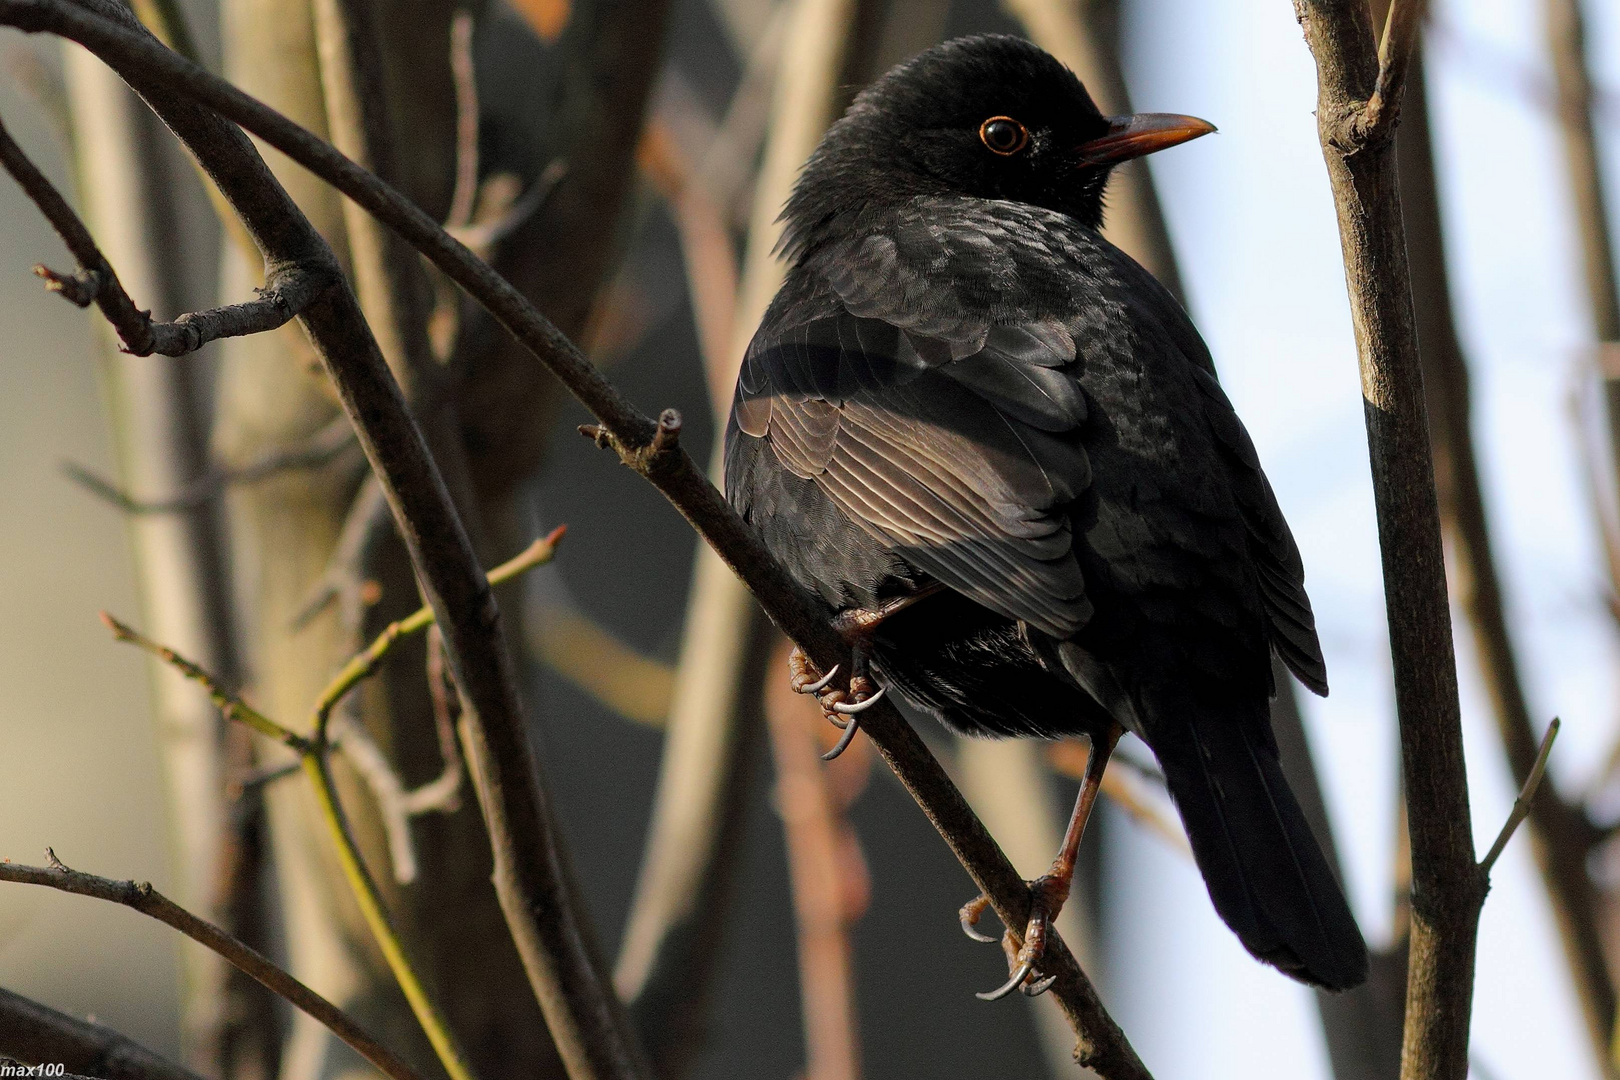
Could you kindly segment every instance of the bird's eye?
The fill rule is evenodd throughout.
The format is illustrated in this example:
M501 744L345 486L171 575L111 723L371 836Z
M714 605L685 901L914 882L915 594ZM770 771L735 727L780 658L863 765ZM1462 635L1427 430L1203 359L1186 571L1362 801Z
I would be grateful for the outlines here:
M1021 123L1009 117L997 116L988 119L980 125L979 136L984 145L993 152L1002 156L1010 156L1022 151L1029 143L1029 134L1027 128Z

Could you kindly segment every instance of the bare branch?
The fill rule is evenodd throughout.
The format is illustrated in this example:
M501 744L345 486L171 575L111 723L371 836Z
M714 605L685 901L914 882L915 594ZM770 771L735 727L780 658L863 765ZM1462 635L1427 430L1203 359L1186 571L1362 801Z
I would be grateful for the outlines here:
M1450 615L1428 425L1392 139L1370 140L1353 130L1383 71L1362 0L1295 0L1295 10L1318 67L1318 130L1334 194L1360 366L1383 566L1413 865L1412 930L1402 1071L1407 1079L1460 1080L1465 1077L1478 921L1486 885L1474 860ZM1398 37L1391 42L1392 62L1404 63ZM1381 107L1390 114L1400 103L1391 97Z
M199 683L207 691L215 705L227 719L237 721L303 755L311 751L313 745L309 740L262 714L236 695L224 689L213 676L172 649L147 637L103 611L99 616L117 640L133 644L174 668L187 678Z
M475 26L472 14L462 9L453 16L451 27L450 65L456 93L456 173L450 208L446 220L447 229L466 225L472 222L478 191L479 165L478 147L479 131L479 101L472 45Z
M179 907L147 883L113 880L66 868L48 848L49 867L36 867L0 862L0 881L37 885L124 905L164 923L222 956L225 960L319 1022L393 1080L422 1080L419 1074L329 1001L223 930Z
M352 501L325 569L300 605L291 622L291 630L301 630L331 603L338 602L343 625L352 633L358 634L365 610L380 598L380 588L364 579L364 564L374 545L393 532L394 523L384 490L373 474L367 474ZM347 415L337 418L344 424L349 424Z
M383 660L401 638L422 631L435 624L437 615L433 608L424 606L405 619L392 623L364 650L355 656L343 667L322 692L313 710L314 741L321 742L332 711L355 686L375 672ZM490 586L500 585L554 558L556 546L566 531L566 526L559 526L548 535L537 539L525 550L489 572L486 579Z
M1388 137L1397 122L1408 70L1414 50L1418 47L1418 31L1424 16L1428 0L1393 0L1388 9L1378 51L1378 74L1373 92L1366 105L1361 123L1362 136L1369 141Z
M183 512L203 506L232 486L250 484L289 470L319 468L331 462L346 450L357 445L352 425L340 415L299 445L273 450L238 468L213 468L175 497L153 500L140 500L89 469L74 462L63 462L62 469L69 477L90 492L128 514L141 515Z
M602 422L596 435L663 492L749 586L762 605L824 671L850 657L812 598L787 576L672 437L678 416L659 426L633 408L526 299L407 200L288 119L139 34L58 0L0 0L0 23L70 37L100 55L141 91L183 138L198 143L207 159L237 155L247 148L170 95L183 94L252 131L328 181L398 231L490 311L501 324L549 367ZM522 954L539 987L555 985L534 974L560 957L583 962L577 945L584 933L553 861L532 854L553 851L549 822L528 755L504 649L484 612L488 585L467 578L475 563L402 403L370 345L352 340L365 329L345 288L303 316L386 487L433 606L455 614L442 623L468 714L467 729L499 742L478 744L469 756L496 849L497 885ZM914 731L886 701L863 715L863 727L1008 926L1025 925L1030 903L1028 888ZM1077 1059L1111 1080L1149 1076L1064 943L1053 934L1045 963L1057 979L1051 991L1080 1037ZM288 225L303 219L280 195L266 199L257 176L229 191L252 229L279 246L319 242ZM594 997L594 1015L564 1014L564 998L543 998L555 1031L586 1018L603 1037L563 1048L586 1062L630 1051L614 1028L617 1003ZM527 890L556 917L538 926L518 898ZM511 829L539 830L519 861ZM595 993L583 969L573 987ZM608 1075L645 1074L627 1063ZM491 767L511 774L489 787Z
M1471 379L1468 362L1454 319L1431 134L1426 77L1421 56L1413 56L1395 144L1425 395L1433 444L1434 473L1455 601L1468 616L1471 641L1514 783L1524 785L1537 759L1538 737L1505 604L1473 435ZM1548 896L1591 1044L1600 1059L1607 1057L1615 1010L1615 988L1604 959L1602 899L1587 869L1588 857L1600 835L1581 804L1564 800L1553 785L1545 785L1531 804L1530 821L1532 852ZM1615 555L1604 504L1593 502L1607 553ZM1597 480L1589 455L1581 454L1582 471L1590 486Z
M0 164L17 182L51 224L80 265L76 271L66 276L39 265L34 272L46 281L46 286L82 308L96 302L131 355L184 356L217 339L265 332L281 327L321 296L332 284L328 277L293 267L269 274L257 300L182 315L173 322L153 322L149 312L137 308L77 214L44 175L34 166L0 123Z
M1548 759L1553 743L1560 728L1560 720L1554 717L1545 733L1533 766L1518 795L1507 819L1491 847L1480 863L1480 871L1488 877L1497 860L1519 826L1529 814L1536 793L1543 780Z
M298 754L300 767L311 780L323 816L336 843L338 857L361 911L401 990L451 1080L476 1080L437 1007L429 998L408 958L385 910L377 886L363 862L333 782L327 756L330 745L324 723L316 726L314 739L299 736L221 690L213 677L169 648L140 635L103 612L102 617L118 639L134 643L205 686L226 717L239 720L287 745ZM62 868L51 854L53 870Z
M47 1062L106 1080L202 1080L197 1074L158 1055L116 1031L62 1013L0 987L0 1052L18 1055L33 1063Z

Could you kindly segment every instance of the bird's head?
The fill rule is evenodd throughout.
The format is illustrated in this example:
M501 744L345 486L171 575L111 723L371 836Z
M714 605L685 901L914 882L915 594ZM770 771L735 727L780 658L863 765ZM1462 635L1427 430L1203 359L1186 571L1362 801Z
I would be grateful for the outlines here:
M784 249L794 253L814 244L819 228L843 214L925 195L953 194L1022 202L1065 213L1094 229L1101 225L1103 188L1114 165L1215 131L1213 125L1192 117L1169 114L1104 117L1076 76L1052 56L1023 39L998 35L961 38L934 47L898 66L860 93L846 114L834 124L808 162L785 211Z

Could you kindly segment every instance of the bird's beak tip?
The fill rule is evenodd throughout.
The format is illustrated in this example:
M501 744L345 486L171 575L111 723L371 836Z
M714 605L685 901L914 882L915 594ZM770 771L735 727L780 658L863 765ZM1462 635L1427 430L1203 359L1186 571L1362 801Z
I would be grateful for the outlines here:
M1111 118L1109 129L1104 135L1083 144L1077 148L1081 160L1088 164L1112 164L1143 156L1216 132L1216 126L1204 119L1178 114L1146 113Z

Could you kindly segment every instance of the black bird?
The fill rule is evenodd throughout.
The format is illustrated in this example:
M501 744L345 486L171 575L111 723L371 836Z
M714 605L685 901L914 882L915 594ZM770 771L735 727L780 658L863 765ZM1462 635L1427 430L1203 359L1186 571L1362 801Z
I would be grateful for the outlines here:
M1364 981L1368 955L1357 925L1282 773L1269 721L1273 651L1309 689L1328 689L1299 553L1247 434L1217 380L1210 354L1182 308L1149 273L1099 235L1105 183L1113 165L1214 131L1205 121L1171 114L1105 118L1072 73L1038 47L1009 36L981 36L944 43L897 67L861 94L812 154L785 209L782 249L792 268L745 355L726 436L727 497L798 581L820 596L857 653L847 692L797 658L794 685L848 718L888 688L967 736L1089 736L1094 750L1062 851L1049 874L1033 883L1034 912L1004 987L1037 993L1046 922L1067 898L1075 853L1107 759L1122 728L1142 738L1158 758L1216 910L1254 956L1309 984L1341 990ZM962 910L968 933L984 906L983 897Z

